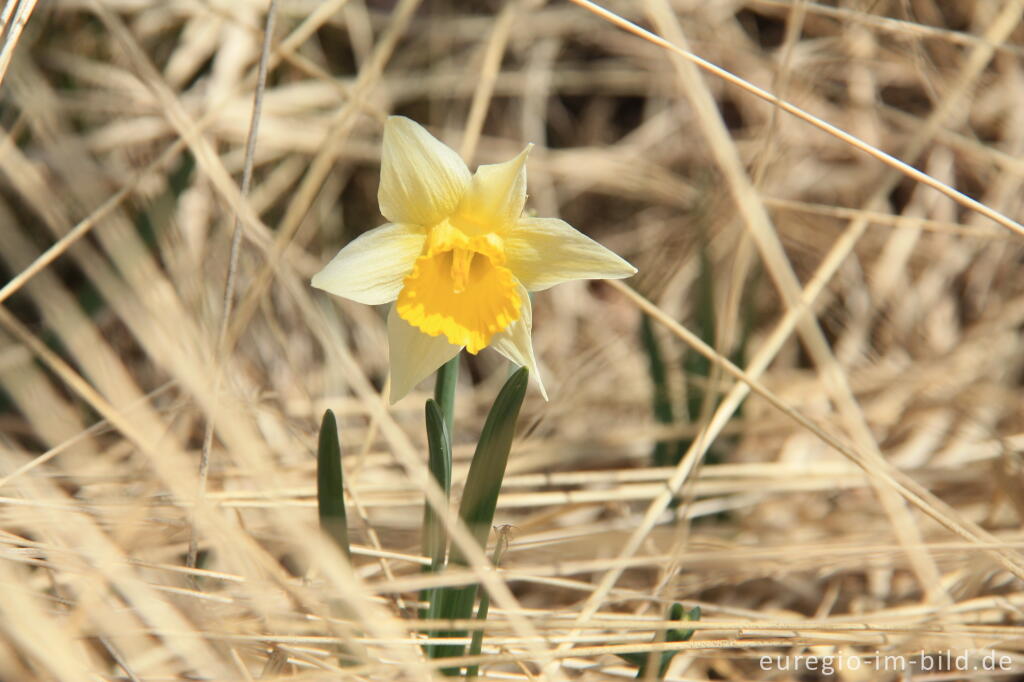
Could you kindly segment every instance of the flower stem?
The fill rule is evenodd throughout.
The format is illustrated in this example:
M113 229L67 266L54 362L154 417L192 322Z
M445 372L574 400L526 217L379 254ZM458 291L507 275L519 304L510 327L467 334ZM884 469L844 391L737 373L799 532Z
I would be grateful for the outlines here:
M453 428L455 392L459 370L460 352L438 369L435 386L435 400L441 409L449 437L453 437L454 433Z

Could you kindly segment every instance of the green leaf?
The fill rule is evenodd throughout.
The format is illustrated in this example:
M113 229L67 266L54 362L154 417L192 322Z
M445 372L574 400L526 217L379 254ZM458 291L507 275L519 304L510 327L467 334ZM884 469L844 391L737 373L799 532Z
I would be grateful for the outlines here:
M645 666L650 654L649 652L622 652L622 653L615 654L628 663L635 665L639 668L643 668ZM638 673L637 678L641 677Z
M499 566L504 553L509 545L510 526L503 526L499 531L498 539L493 554L491 562L495 567ZM473 632L468 655L477 656L481 653L484 630L482 626ZM483 591L480 597L476 615L476 619L482 623L486 621L489 610L489 593ZM472 665L467 668L466 676L467 680L475 680L479 672L479 665Z
M674 425L675 420L673 406L667 378L667 372L660 345L649 316L645 315L641 317L641 336L648 358L649 370L652 382L652 408L655 420L659 423L668 426ZM674 441L660 440L656 442L651 454L652 464L657 467L675 466L679 462L689 446L689 441L683 439ZM674 509L678 504L678 498L673 498L671 505Z
M434 479L445 495L445 499L449 498L451 485L452 454L449 434L441 410L436 401L429 399L425 406L425 416L428 446L428 467ZM445 526L431 505L426 504L424 510L423 533L423 554L431 559L430 571L435 572L443 568L447 541Z
M507 381L494 402L486 420L470 466L460 506L460 515L480 546L484 548L490 530L514 435L516 423L525 394L528 380L527 368L519 368ZM453 548L453 562L464 564L468 563L457 548Z
M323 417L319 437L317 460L317 487L320 528L333 539L346 556L350 556L350 552L343 484L343 472L341 462L341 452L335 416L331 410L327 410Z
M527 389L528 371L522 367L508 379L494 402L486 420L472 460L460 506L460 516L481 548L485 547L491 526L515 430L515 425ZM439 591L442 605L439 617L446 619L467 619L471 617L478 586L473 584L469 586L446 588ZM443 645L435 648L435 657L462 656L465 645ZM450 564L466 566L469 562L457 546L451 549ZM463 638L466 632L449 632L443 636ZM444 669L444 675L458 674L458 670Z
M444 418L436 400L430 399L425 404L425 416L428 445L428 467L434 479L443 492L446 502L450 496L452 459L450 440ZM447 542L447 534L443 521L429 503L425 503L422 532L423 554L431 559L430 565L423 568L427 572L440 572L444 567ZM420 610L420 618L436 618L440 604L436 589L421 590L420 600L428 604L427 608ZM426 655L431 656L432 644L425 647Z
M624 660L638 667L636 678L662 680L666 674L671 661L678 651L664 651L659 653L658 652L624 652L617 655ZM701 609L697 606L687 612L683 605L677 602L672 605L666 615L666 620L690 622L699 621L701 617ZM671 628L666 631L663 642L677 642L688 641L693 635L695 631L691 629L684 630L676 628ZM654 661L658 662L657 676L650 675L648 666ZM655 643L660 640L655 636Z
M648 357L649 372L652 380L652 409L656 422L665 425L671 425L674 421L673 409L667 379L667 373L659 342L654 332L650 316L644 315L641 319L641 335L644 347ZM675 463L671 460L671 444L667 441L658 441L652 453L653 464L659 467L670 466Z
M335 416L331 410L326 410L323 417L319 437L317 459L317 490L320 527L337 545L348 559L351 555L347 524L347 516L344 498L343 473L341 462L341 451ZM341 644L334 647L340 665L347 666L366 660L366 655L358 656L350 645ZM330 600L331 611L334 616L340 618L349 618L353 615L339 600Z
M702 239L700 250L700 267L696 285L696 334L713 349L716 344L716 316L714 300L714 274L706 239ZM698 377L706 382L711 373L711 360L689 347L686 352L685 367L688 377ZM705 397L704 387L700 383L687 380L687 407L690 423L696 423L700 419Z
M701 617L701 610L699 606L692 609L687 613L681 603L674 603L670 613L669 620L690 622L699 621ZM673 642L687 641L694 635L695 629L669 629L666 635L666 641Z
M747 353L750 338L757 321L757 313L755 295L761 280L761 270L755 265L745 287L740 309L741 326L739 339L731 360L737 367L746 367ZM745 401L739 404L734 413L734 418L739 418L742 414L745 405Z
M436 375L434 400L427 402L426 411L430 471L444 492L447 500L450 493L452 460L451 446L454 423L454 404L461 352L440 367ZM424 513L423 536L424 555L431 557L431 564L424 569L431 572L440 571L445 564L447 538L444 526L428 503ZM421 591L420 600L428 604L427 610L420 609L420 618L437 618L440 612L442 594L438 589ZM435 645L426 645L423 649L429 658L435 655ZM428 631L427 636L434 635Z

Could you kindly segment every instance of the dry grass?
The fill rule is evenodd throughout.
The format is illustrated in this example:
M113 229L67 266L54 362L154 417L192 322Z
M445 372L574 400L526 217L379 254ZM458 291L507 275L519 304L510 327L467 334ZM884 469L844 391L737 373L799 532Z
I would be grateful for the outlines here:
M564 284L535 300L535 344L552 400L529 393L497 518L515 528L503 568L495 573L476 551L472 569L492 593L482 675L502 679L599 679L633 676L615 651L678 647L669 679L898 679L901 674L872 667L872 656L968 650L1002 656L1024 671L1024 462L1024 227L1024 29L1018 0L841 0L836 7L795 0L540 2L278 0L250 192L241 189L267 2L164 2L157 0L7 0L0 60L0 373L0 680L428 680L436 666L421 658L413 613L418 589L461 579L421 574L418 554L425 456L421 390L388 410L381 397L387 370L383 317L378 310L324 297L306 282L348 239L379 223L376 195L381 125L390 112L424 122L475 165L508 158L530 141L530 206L543 216L561 216L631 260L641 273L626 284ZM708 391L723 398L699 423L656 427L638 322L642 311L656 318L677 394L688 380L678 362L688 346L715 359ZM313 449L318 418L327 406L339 413L356 552L350 567L316 531ZM507 371L494 353L485 352L465 365L457 403L456 486L462 479L484 414ZM706 239L714 275L718 331L713 349L693 334L700 245ZM648 645L667 605L676 600L704 609L694 640L680 645ZM761 655L863 656L860 671L764 671ZM683 435L695 440L675 470L650 467L653 442ZM232 307L223 304L235 220L243 232ZM755 319L743 368L731 364L746 308ZM357 667L339 667L334 645L340 638L365 658ZM211 427L209 481L199 483L205 430ZM185 567L193 527L202 568ZM989 679L979 672L956 672L929 679Z

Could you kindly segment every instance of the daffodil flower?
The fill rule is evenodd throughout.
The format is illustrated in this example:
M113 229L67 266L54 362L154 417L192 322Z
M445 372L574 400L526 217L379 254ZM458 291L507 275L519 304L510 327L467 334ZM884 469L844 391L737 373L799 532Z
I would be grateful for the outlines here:
M489 346L538 377L531 338L532 312L528 291L539 291L569 280L630 277L637 269L561 220L525 217L527 146L518 156L504 163L481 166L472 175L459 155L410 119L393 115L385 122L378 204L388 223L362 234L341 250L327 266L313 277L311 285L338 296L371 305L395 302L387 318L393 403L464 348L473 355Z

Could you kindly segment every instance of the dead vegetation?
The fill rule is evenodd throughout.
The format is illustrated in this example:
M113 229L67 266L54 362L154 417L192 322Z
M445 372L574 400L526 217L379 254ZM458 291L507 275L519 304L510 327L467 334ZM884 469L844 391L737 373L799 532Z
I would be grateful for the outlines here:
M528 394L497 517L515 528L501 571L473 566L492 591L481 676L504 679L606 679L634 674L614 653L645 648L672 601L704 609L696 636L674 660L668 679L899 679L871 657L970 650L973 662L994 651L1022 671L1024 378L1023 31L1018 0L845 0L828 5L796 0L606 2L602 7L668 40L638 33L586 3L381 0L278 0L255 154L245 152L268 2L121 0L6 1L0 68L0 449L0 680L249 680L428 679L433 673L416 646L415 594L426 585L460 578L419 572L424 387L389 410L380 397L388 368L382 311L325 297L307 281L347 240L380 223L376 200L381 125L391 112L418 119L475 164L504 160L530 142L530 209L569 221L640 267L628 285L572 283L536 296L534 342L552 401ZM356 554L350 569L316 530L314 448L318 417L329 406L339 415ZM508 369L487 350L465 362L457 404L456 493L486 410ZM639 318L653 314L676 400L697 385L709 397L698 420L656 425ZM695 291L703 271L713 275L715 369L705 378L681 371L700 309ZM813 655L864 661L857 670L765 670L760 657ZM232 309L222 335L224 289L235 219L243 233ZM693 443L677 468L652 468L649 454L658 439ZM214 425L206 494L200 496L199 463L206 426ZM356 666L339 667L339 638L361 658ZM201 569L184 567L194 524ZM248 160L254 172L248 195L239 186ZM988 679L979 671L932 679Z

